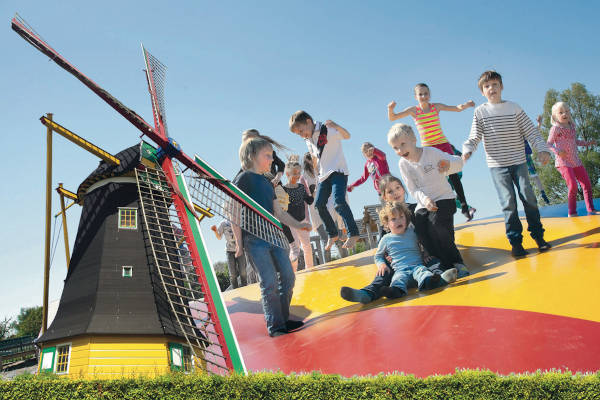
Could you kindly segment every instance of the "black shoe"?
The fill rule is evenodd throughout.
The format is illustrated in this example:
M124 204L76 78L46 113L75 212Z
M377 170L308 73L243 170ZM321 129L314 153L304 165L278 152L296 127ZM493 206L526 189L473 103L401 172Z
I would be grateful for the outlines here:
M303 326L304 325L304 321L288 320L285 324L288 332L295 330Z
M406 293L401 290L400 288L394 287L385 286L381 288L380 287L380 292L381 296L384 296L389 299L393 299L403 297Z
M419 287L419 291L425 290L429 290L437 288L441 286L440 284L441 278L440 274L434 274L430 276L429 276L423 280L421 287Z
M523 247L521 243L516 244L512 245L511 255L516 259L524 257L529 254Z
M541 239L537 239L535 240L538 246L539 251L542 252L548 251L552 246L542 238Z
M350 302L359 302L363 304L366 304L372 301L371 297L366 291L354 289L349 287L343 286L340 290L340 294L343 299Z
M284 335L288 333L287 329L279 329L275 331L270 333L269 334L270 337L276 337Z

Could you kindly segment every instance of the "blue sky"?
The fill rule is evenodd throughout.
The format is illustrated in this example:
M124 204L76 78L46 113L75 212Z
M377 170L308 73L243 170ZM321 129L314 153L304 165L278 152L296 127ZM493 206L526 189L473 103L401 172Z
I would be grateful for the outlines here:
M138 131L74 78L51 62L10 29L10 20L16 11L63 56L149 122L153 120L143 69L140 42L168 67L165 99L170 133L190 155L196 153L230 178L240 168L237 156L241 131L255 127L302 154L307 150L301 140L289 132L286 124L292 112L304 108L318 120L333 119L353 135L344 148L353 181L361 174L364 162L359 147L368 140L387 153L392 173L398 173L397 159L384 140L391 124L386 117L386 105L394 99L401 108L414 104L412 89L416 82L426 82L432 90L432 101L455 105L472 98L478 105L484 101L475 82L485 69L495 69L504 76L504 98L519 103L532 118L541 112L545 92L550 88L562 90L574 82L583 82L592 93L600 93L598 47L593 44L600 34L596 19L600 8L593 2L549 3L542 7L533 2L442 2L356 1L258 2L152 1L55 2L3 0L0 5L4 29L0 31L0 47L3 51L0 104L4 142L1 201L4 222L1 237L0 318L17 315L20 307L42 304L45 189L45 129L37 119L51 111L56 121L113 154L137 142ZM55 135L53 187L60 182L73 191L97 165L98 159ZM465 167L463 181L469 203L478 209L477 218L498 214L499 207L481 148ZM453 144L460 144L467 137L473 115L471 109L461 113L442 113L442 129ZM50 298L58 299L66 271L62 236L52 264ZM354 216L362 215L362 206L378 201L370 181L349 194ZM71 246L75 238L80 210L73 207L68 213ZM208 242L213 260L224 260L224 245L211 238ZM53 197L53 215L58 211L58 196ZM459 213L456 223L464 221Z

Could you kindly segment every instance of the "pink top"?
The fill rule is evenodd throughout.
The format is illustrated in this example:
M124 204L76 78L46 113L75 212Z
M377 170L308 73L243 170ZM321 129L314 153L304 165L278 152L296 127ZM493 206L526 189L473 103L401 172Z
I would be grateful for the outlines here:
M565 128L558 125L553 125L550 130L547 143L552 152L556 154L555 167L564 167L564 166L572 168L581 166L582 163L578 156L578 150L577 146L585 146L591 143L577 139L576 134L575 127L571 125L571 126ZM562 151L566 152L561 157L558 153Z
M379 180L382 176L390 173L388 164L386 158L385 153L378 149L374 148L373 158L367 160L364 167L364 171L362 176L348 187L352 187L352 188L360 185L365 182L370 175L373 178L374 186L377 192L379 193Z

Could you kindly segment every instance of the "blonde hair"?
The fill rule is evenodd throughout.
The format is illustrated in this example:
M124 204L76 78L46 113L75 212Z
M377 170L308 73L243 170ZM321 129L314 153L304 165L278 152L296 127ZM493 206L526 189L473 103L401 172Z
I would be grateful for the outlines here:
M252 138L258 138L256 137L262 138L266 140L274 147L280 150L291 151L287 146L281 144L270 137L265 135L261 135L259 131L255 129L249 129L242 132L242 142Z
M288 157L288 161L285 165L285 170L286 174L287 172L297 168L301 170L302 172L302 168L299 162L299 155L295 154L293 154Z
M372 143L368 142L364 142L361 146L361 152L365 153L367 149L372 148L374 148L374 145Z
M406 136L414 138L416 140L415 134L412 128L408 125L401 123L397 123L392 126L388 132L387 137L388 142L390 145L395 141L401 137Z
M387 202L382 209L379 210L379 218L381 222L384 226L388 224L390 217L392 217L396 214L399 215L404 214L407 225L411 220L412 214L405 203L397 201L392 202Z
M571 112L569 105L566 102L560 101L554 104L551 109L551 123L554 125L558 125L558 121L555 117L555 115L560 107L564 107L568 112L569 118L569 123L574 126L575 126L575 124L572 117Z
M268 147L272 148L273 146L271 142L265 138L259 135L260 136L253 136L243 141L240 147L239 152L239 156L241 164L241 168L244 170L249 170L253 168L254 164L254 160L256 156L263 148Z

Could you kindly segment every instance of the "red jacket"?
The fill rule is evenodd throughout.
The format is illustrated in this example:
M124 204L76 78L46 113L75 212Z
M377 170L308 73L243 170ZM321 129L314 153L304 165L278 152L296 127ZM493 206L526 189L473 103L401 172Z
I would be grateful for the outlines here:
M379 193L379 179L383 176L390 173L388 164L386 158L385 153L378 149L374 148L373 158L367 160L364 167L364 171L362 176L348 187L351 189L360 185L365 182L370 175L373 178L375 190Z

